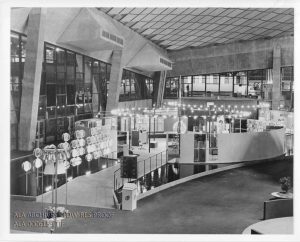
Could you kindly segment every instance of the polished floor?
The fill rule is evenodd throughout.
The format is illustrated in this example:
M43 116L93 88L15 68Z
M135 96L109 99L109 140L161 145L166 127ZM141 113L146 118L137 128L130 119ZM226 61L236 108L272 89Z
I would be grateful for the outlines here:
M271 197L270 193L276 191L280 191L279 180L280 176L293 176L293 160L287 158L284 160L274 161L247 167L239 168L200 178L179 185L168 189L146 198L138 202L138 207L134 212L109 209L100 209L76 206L67 206L72 213L83 212L98 214L92 218L69 218L65 219L64 225L56 230L56 233L148 233L219 234L241 234L246 227L254 223L261 221L263 214L263 202ZM15 218L15 212L40 211L42 204L34 202L12 200L11 205L11 229L16 230L24 230L38 232L49 232L49 228L29 227L25 224L18 224L18 221L41 220L32 218Z

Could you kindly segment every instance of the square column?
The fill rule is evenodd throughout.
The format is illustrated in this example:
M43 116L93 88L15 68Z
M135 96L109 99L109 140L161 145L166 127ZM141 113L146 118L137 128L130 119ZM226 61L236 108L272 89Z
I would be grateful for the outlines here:
M42 68L44 44L44 31L45 25L46 9L38 8L34 8L29 12L27 42L25 47L26 49L26 56L24 70L24 76L22 86L22 92L20 112L19 135L19 149L25 151L31 151L34 147L35 141L38 112L39 99Z
M109 112L114 109L118 108L119 96L121 84L123 68L122 67L122 50L114 50L112 54L112 64L111 68L109 85L108 92L107 102L106 111Z
M154 84L153 89L154 87L154 92L153 103L156 104L156 107L160 107L162 103L163 99L164 90L165 84L166 75L166 71L158 71L160 72L155 72L153 78Z
M276 45L273 49L273 79L272 98L272 108L273 110L278 109L279 105L280 107L280 102L282 98L281 93L281 86L280 88L281 82L281 49L279 45Z

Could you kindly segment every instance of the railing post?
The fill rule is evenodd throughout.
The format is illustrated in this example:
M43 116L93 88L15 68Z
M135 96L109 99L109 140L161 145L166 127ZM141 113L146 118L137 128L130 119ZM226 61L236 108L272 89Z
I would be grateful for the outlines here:
M150 156L150 170L149 170L151 173L151 163L152 161Z
M157 168L157 153L156 155L156 170Z
M116 189L115 190L116 187L116 178L115 180L116 177L114 172L114 192Z
M166 150L166 164L168 161L168 150Z
M164 152L161 152L161 167L162 165L162 153Z

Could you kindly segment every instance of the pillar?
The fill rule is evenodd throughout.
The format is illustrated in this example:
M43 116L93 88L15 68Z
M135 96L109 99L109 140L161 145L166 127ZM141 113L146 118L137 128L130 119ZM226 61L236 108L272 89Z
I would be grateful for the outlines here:
M272 108L273 110L278 109L279 105L280 107L280 102L282 98L281 95L281 87L280 89L281 81L281 49L279 45L275 45L273 49L273 79L272 98Z
M19 150L29 151L33 149L35 141L38 112L39 99L42 68L43 55L44 45L44 33L46 13L46 9L38 8L32 8L29 14L28 25L26 49L26 57L24 69L24 76L22 86L22 92L20 112L19 135Z
M155 72L153 78L154 84L153 89L154 87L154 91L153 104L156 104L156 107L160 107L162 103L163 99L164 90L166 75L166 71L161 71L159 72Z
M114 50L112 54L112 62L110 76L109 87L107 101L106 111L109 112L114 109L118 108L119 96L121 86L122 74L123 70L122 65L122 50Z

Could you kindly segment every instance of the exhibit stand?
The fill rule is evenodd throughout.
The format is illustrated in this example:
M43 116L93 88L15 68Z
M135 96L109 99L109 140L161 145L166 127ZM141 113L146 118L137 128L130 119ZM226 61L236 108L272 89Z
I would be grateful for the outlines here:
M88 119L77 121L75 124L75 130L84 130L85 134L86 151L93 159L97 159L101 157L108 157L112 159L117 159L117 121L115 117L107 117L109 118L95 119Z

